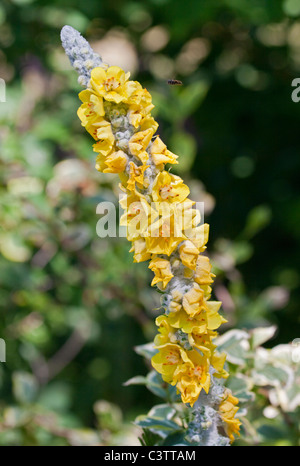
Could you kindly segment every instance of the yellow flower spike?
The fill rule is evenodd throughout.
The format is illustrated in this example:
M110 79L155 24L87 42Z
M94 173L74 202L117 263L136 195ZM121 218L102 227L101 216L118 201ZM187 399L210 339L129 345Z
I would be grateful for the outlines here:
M200 225L200 213L188 197L190 191L181 178L164 170L165 164L177 164L178 156L169 151L158 135L153 138L158 125L151 115L153 105L150 93L135 81L129 81L130 74L115 66L109 67L87 47L75 55L73 44L78 41L87 45L79 33L68 26L62 30L62 41L72 64L81 60L80 81L91 88L79 93L82 104L78 111L78 115L83 125L96 141L93 150L97 153L96 168L104 173L118 173L122 184L121 189L127 194L119 203L125 209L119 224L127 226L127 235L132 244L130 251L134 253L134 262L150 260L149 267L155 275L151 283L166 292L161 304L168 314L159 317L156 322L160 329L155 341L158 352L152 359L152 365L162 376L163 380L175 386L181 395L182 401L193 406L203 389L208 394L212 373L214 377L225 378L228 374L224 369L225 355L217 353L213 340L217 334L216 329L226 320L219 314L220 302L210 301L211 286L214 276L209 259L200 254L205 251L209 232L209 225ZM219 413L225 424L226 431L231 441L239 430L240 421L235 418L238 400L226 391L220 406ZM84 61L86 53L92 58Z
M120 68L116 66L111 66L106 70L101 67L94 68L91 73L91 78L90 82L93 89L97 94L105 99L105 100L117 103L127 101L128 95L126 83L130 77L130 73L126 73Z
M224 423L226 433L230 439L231 443L235 440L234 434L240 436L239 430L241 425L241 421L237 418L235 416L239 408L236 406L239 401L236 397L234 397L229 389L225 389L223 396L223 399L219 407L219 413Z
M143 131L140 131L134 134L129 141L129 147L131 154L135 156L144 164L146 164L149 158L149 154L146 151L147 148L149 144L154 133L153 129L150 129L150 128Z
M170 151L167 148L167 147L160 138L161 137L157 136L151 145L150 150L151 155L154 163L158 166L169 163L172 164L178 164L177 160L178 156L174 154Z
M169 261L156 256L154 256L149 265L149 268L154 272L155 276L152 281L151 285L153 286L158 283L162 283L163 288L165 288L174 275L172 274L171 265Z
M200 254L205 251L209 233L209 225L201 223L200 211L194 208L194 202L188 198L190 190L180 177L164 170L165 164L177 164L178 156L169 151L159 136L153 137L158 125L151 115L153 105L150 93L135 81L129 81L129 74L116 66L104 68L97 67L92 70L90 82L91 88L79 94L82 104L77 112L82 124L97 142L93 147L97 153L96 168L105 173L118 173L126 196L119 202L124 211L119 223L127 228L127 236L132 245L130 251L134 253L134 262L150 261L149 268L155 273L151 284L163 291L168 290L163 305L168 315L159 316L156 321L159 331L154 342L158 352L152 359L152 365L162 376L163 380L175 386L181 395L182 401L193 406L203 389L208 394L211 381L210 367L215 378L226 378L229 374L224 370L225 354L218 354L212 340L217 336L216 329L226 321L219 313L221 303L210 300L212 282L214 277L209 259ZM220 405L220 415L226 424L227 433L231 441L241 422L235 418L237 399L227 396ZM119 147L123 150L118 150L114 134L119 142Z
M181 203L186 199L190 192L189 188L184 184L182 179L179 176L173 175L165 171L161 171L157 176L153 184L152 196L155 203L162 203L166 202L171 203Z

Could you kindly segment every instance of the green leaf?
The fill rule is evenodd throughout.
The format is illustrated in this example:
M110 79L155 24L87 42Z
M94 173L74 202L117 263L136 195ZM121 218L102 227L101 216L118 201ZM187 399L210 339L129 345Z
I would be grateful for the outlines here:
M74 446L100 446L101 444L100 439L98 433L92 430L92 429L83 428L81 429L74 429L69 431L68 436L68 441L69 439L71 445Z
M38 384L35 378L32 374L25 372L15 372L13 375L13 392L16 399L20 404L26 403L30 403L34 401L37 395L38 389Z
M39 397L38 401L40 405L49 410L59 412L63 412L69 409L72 402L72 390L70 386L66 383L60 381L56 381L49 384L43 389Z
M232 391L233 395L237 397L241 403L245 403L251 401L253 401L255 397L254 393L250 391L253 387L253 384L249 378L241 374L237 374L239 375L230 376L226 385Z
M142 446L151 446L160 445L161 439L161 437L156 434L153 433L147 429L144 429L143 432L142 436L139 439L140 442Z
M13 428L21 426L25 424L30 420L31 416L31 414L29 410L21 408L21 407L10 406L4 410L3 416L5 427L9 428Z
M154 348L154 344L152 342L146 344L137 346L134 348L137 354L138 354L146 358L147 359L151 359L158 351L158 350Z
M216 343L220 352L224 351L227 355L227 360L233 364L239 365L243 368L246 364L246 359L248 355L249 346L248 335L245 331L239 330L231 330L216 339Z
M254 383L259 386L263 386L270 385L275 387L279 387L281 385L286 385L290 381L293 376L293 372L290 368L282 366L281 367L277 367L270 365L262 365L261 367L253 369L251 373L253 378Z
M232 248L231 253L234 259L236 264L240 264L245 262L249 260L251 257L253 253L253 247L249 242L245 241L234 241L236 242L232 243Z
M254 349L255 348L261 345L270 339L275 335L277 328L274 324L273 326L265 327L259 327L254 329L250 331L251 339L251 345Z
M167 404L159 404L161 405L156 405L149 411L148 416L152 418L161 419L165 419L169 420L173 418L176 413L176 409L173 407Z
M143 376L136 376L128 380L123 384L124 386L137 385L146 385L147 383L147 378Z
M243 236L249 239L256 235L257 233L268 225L271 219L272 215L271 211L269 207L265 205L261 205L252 209L249 214L247 220L245 228L243 232Z
M184 87L179 95L180 112L179 112L182 119L189 116L198 108L200 104L204 99L207 93L208 89L208 84L203 81L198 81Z
M179 164L176 168L176 171L181 173L190 170L195 158L197 150L197 145L194 137L190 134L182 131L177 131L179 132L174 132L170 140L170 150L178 155L179 155Z
M163 446L195 446L198 444L194 444L187 441L185 437L186 436L186 432L177 432L169 435L165 438L161 444Z
M167 391L165 387L164 388L164 383L160 375L155 371L151 371L147 376L147 387L151 392L165 400L167 399Z
M181 429L175 422L168 420L150 418L146 416L139 416L135 422L136 425L143 428L148 429L153 433L158 435L163 438L167 437L170 433L172 433Z

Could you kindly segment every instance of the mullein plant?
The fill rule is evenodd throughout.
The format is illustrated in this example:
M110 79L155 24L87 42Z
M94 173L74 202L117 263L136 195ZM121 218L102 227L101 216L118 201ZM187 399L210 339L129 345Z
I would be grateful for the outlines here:
M171 152L156 133L158 124L150 114L153 107L151 95L139 82L129 80L130 75L117 66L108 66L91 48L87 41L73 27L65 26L61 32L62 44L73 67L79 74L78 81L85 89L78 94L82 104L77 112L82 124L95 140L93 148L96 154L96 170L105 173L118 173L120 180L120 188L125 194L120 203L124 211L119 223L125 226L135 262L149 261L149 267L155 275L151 283L162 293L161 303L164 313L157 318L158 333L154 341L156 352L152 359L152 365L165 382L175 386L184 404L188 406L193 416L186 433L193 444L204 445L226 445L232 443L235 434L239 434L240 421L236 416L238 400L221 382L229 376L224 368L225 354L219 354L213 341L217 334L216 330L225 320L219 313L221 303L211 300L211 287L214 277L208 257L203 254L208 240L209 225L200 223L200 211L194 208L194 202L188 198L190 190L181 178L165 168L178 163L178 156Z

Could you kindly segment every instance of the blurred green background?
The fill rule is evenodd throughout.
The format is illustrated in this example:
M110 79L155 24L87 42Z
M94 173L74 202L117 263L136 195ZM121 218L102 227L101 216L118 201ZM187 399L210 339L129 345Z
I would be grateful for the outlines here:
M131 422L136 415L147 412L158 399L143 387L121 385L130 377L148 370L142 358L132 348L151 340L156 332L154 323L160 296L150 287L151 275L145 264L134 264L125 238L98 239L96 205L103 200L118 201L118 179L95 171L91 139L81 126L77 116L79 85L60 44L60 28L66 24L76 27L109 64L121 66L152 93L156 107L153 113L160 125L158 132L169 148L180 156L176 172L190 185L193 199L205 202L205 219L211 226L209 250L217 276L213 293L223 302L223 311L229 321L223 328L251 329L272 324L277 325L277 332L267 347L289 343L300 336L299 305L300 222L299 151L300 105L291 100L291 81L300 75L300 5L298 0L206 0L87 1L2 0L0 7L0 77L6 81L6 102L0 102L1 180L0 221L0 337L6 341L6 363L0 363L0 444L44 445L69 444L132 444L137 442L137 429ZM171 78L182 79L183 87L170 87L166 81ZM260 442L273 445L279 439L271 433ZM284 426L286 415L277 420Z

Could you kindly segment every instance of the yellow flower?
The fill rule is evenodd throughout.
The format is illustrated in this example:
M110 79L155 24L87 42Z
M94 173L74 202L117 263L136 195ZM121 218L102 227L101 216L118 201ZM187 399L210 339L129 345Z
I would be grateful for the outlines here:
M142 121L140 125L140 131L144 131L145 130L150 129L153 131L153 135L155 133L159 125L151 115L147 115Z
M216 330L222 323L226 322L226 319L218 313L221 303L212 301L205 301L202 307L202 310L196 314L192 317L185 311L179 303L177 307L174 311L169 314L169 322L172 327L177 328L181 328L184 332L189 333L195 332L199 334L204 334L211 330ZM172 309L176 308L174 306Z
M126 155L123 151L119 150L119 151L111 153L109 156L105 157L101 155L98 156L96 162L96 168L100 171L106 173L120 173L124 171L126 167L127 161L128 160Z
M129 146L130 152L140 160L144 164L146 164L149 158L149 156L146 150L149 144L154 133L153 129L150 129L150 128L143 131L136 132L131 138L129 141Z
M104 171L107 167L106 162L105 164L106 157L100 154L98 154L96 158L95 168L100 172L104 172Z
M197 257L196 268L194 278L196 282L200 285L210 285L213 281L213 277L215 277L215 275L211 273L211 265L208 257L200 255Z
M103 117L105 114L102 97L97 96L93 91L89 90L84 90L79 93L79 97L83 103L79 108L77 112L78 116L86 130L92 135L94 139L97 139L97 127L94 125L103 120Z
M170 174L169 172L163 171L158 174L155 179L153 186L152 195L154 202L159 203L165 202L172 203L181 203L186 199L190 192L189 188L184 184L182 179L178 176Z
M151 362L154 369L162 375L163 380L175 386L176 378L174 381L174 374L178 369L181 365L187 364L187 366L193 367L193 363L189 358L185 350L177 344L167 343L167 344L160 346L157 354L153 356Z
M91 85L95 92L106 100L117 103L124 102L128 99L128 95L126 83L128 81L130 74L129 72L125 74L123 70L117 66L111 66L106 70L101 67L97 67L92 70L91 75Z
M217 346L212 343L212 339L216 337L217 336L217 332L211 331L206 329L206 333L202 333L198 331L197 327L194 327L193 331L190 333L188 333L188 337L190 345L198 349L204 354L209 357L212 355L216 347Z
M216 352L212 355L211 360L211 364L215 370L214 374L213 372L214 377L219 378L224 378L224 379L228 378L229 374L224 368L225 360L226 362L226 354L224 353L220 353Z
M188 240L187 239L179 248L179 250L180 258L183 264L187 267L191 269L195 269L196 268L197 260L199 255L199 251L192 241Z
M203 224L195 227L199 222L199 213L196 209L192 209L197 212L196 217L196 221L194 221L192 228L186 230L186 236L192 241L199 251L199 253L205 251L206 247L207 246L205 246L208 241L209 233L209 225L207 224Z
M170 262L157 256L154 256L149 265L149 267L155 274L155 276L152 281L151 285L153 286L156 284L162 283L163 290L165 288L174 275L172 273Z
M171 291L171 295L172 299L170 303L169 304L169 311L172 312L178 312L182 307L181 303L183 294L178 290L175 289Z
M110 123L105 120L100 121L102 122L97 123L97 139L99 139L99 141L93 145L93 149L94 151L99 153L104 156L106 156L111 153L114 147L114 142L115 140Z
M148 251L154 254L165 254L169 256L181 242L187 239L185 231L193 227L197 220L197 210L191 208L194 203L188 199L178 203L170 203L166 201L160 202L156 202L156 209L159 215L159 217L156 222L151 222L146 235L145 234Z
M182 303L184 309L190 317L194 317L202 311L202 310L207 309L205 300L204 299L204 292L200 287L198 284L194 283L193 288L192 288L184 295Z
M146 118L150 116L151 110L155 107L152 103L152 99L151 94L138 83L131 82L128 83L128 87L130 88L130 96L128 100L129 108L127 115L128 115L130 123L136 128L138 128Z
M174 215L167 217L161 217L155 222L150 225L145 236L148 251L154 254L164 254L170 256L177 246L182 240L187 238L184 236L176 236L174 235L176 227L174 220Z
M196 227L200 220L200 215L198 210L193 208L194 202L187 198L183 202L172 204L172 209L174 213L175 225L175 233L179 236L181 236L187 239L196 234L194 231L198 229ZM156 208L165 216L164 210L170 210L170 204L167 202L162 202L159 207Z
M145 235L147 229L149 225L150 219L154 218L158 215L151 207L148 203L145 197L141 194L135 192L128 195L121 199L120 204L123 208L125 212L120 219L120 226L127 226L127 239L130 241L138 239L141 236Z
M164 345L168 343L177 343L174 330L169 324L167 315L160 315L156 320L156 324L158 327L159 334L156 335L154 340L154 344L156 348Z
M188 403L192 406L198 398L201 391L203 388L207 394L210 386L209 360L206 356L202 356L197 350L188 351L188 355L193 364L192 366L187 364L181 365L178 368L174 373L173 377L177 383L176 384L176 388L180 391L182 400L184 403Z
M137 166L133 161L129 162L129 178L127 181L126 188L131 191L135 191L137 185L138 188L141 189L147 188L149 184L149 180L144 178L144 174L145 170L149 167L146 165Z
M225 429L226 433L230 439L231 443L235 440L233 433L234 434L240 435L239 430L240 430L241 422L235 415L239 409L236 405L238 404L239 400L235 397L234 397L229 389L225 389L225 391L223 395L223 399L219 407L219 413L222 419L225 424Z
M171 164L178 164L177 160L178 156L174 154L170 151L167 148L167 147L160 138L161 137L157 136L151 145L150 150L150 151L154 164L158 166L164 164L170 163Z
M182 308L180 310L173 312L169 313L169 322L172 327L179 329L181 329L186 333L198 332L199 334L203 334L207 332L208 326L207 319L207 315L204 311L197 314L194 318L190 317Z
M148 260L151 258L151 254L147 251L146 244L145 240L142 238L140 238L134 241L133 242L132 247L129 252L134 252L134 262L138 262L137 263Z
M209 330L213 330L217 329L220 325L227 322L227 320L222 316L218 313L222 303L217 301L206 301L207 319L207 325Z

